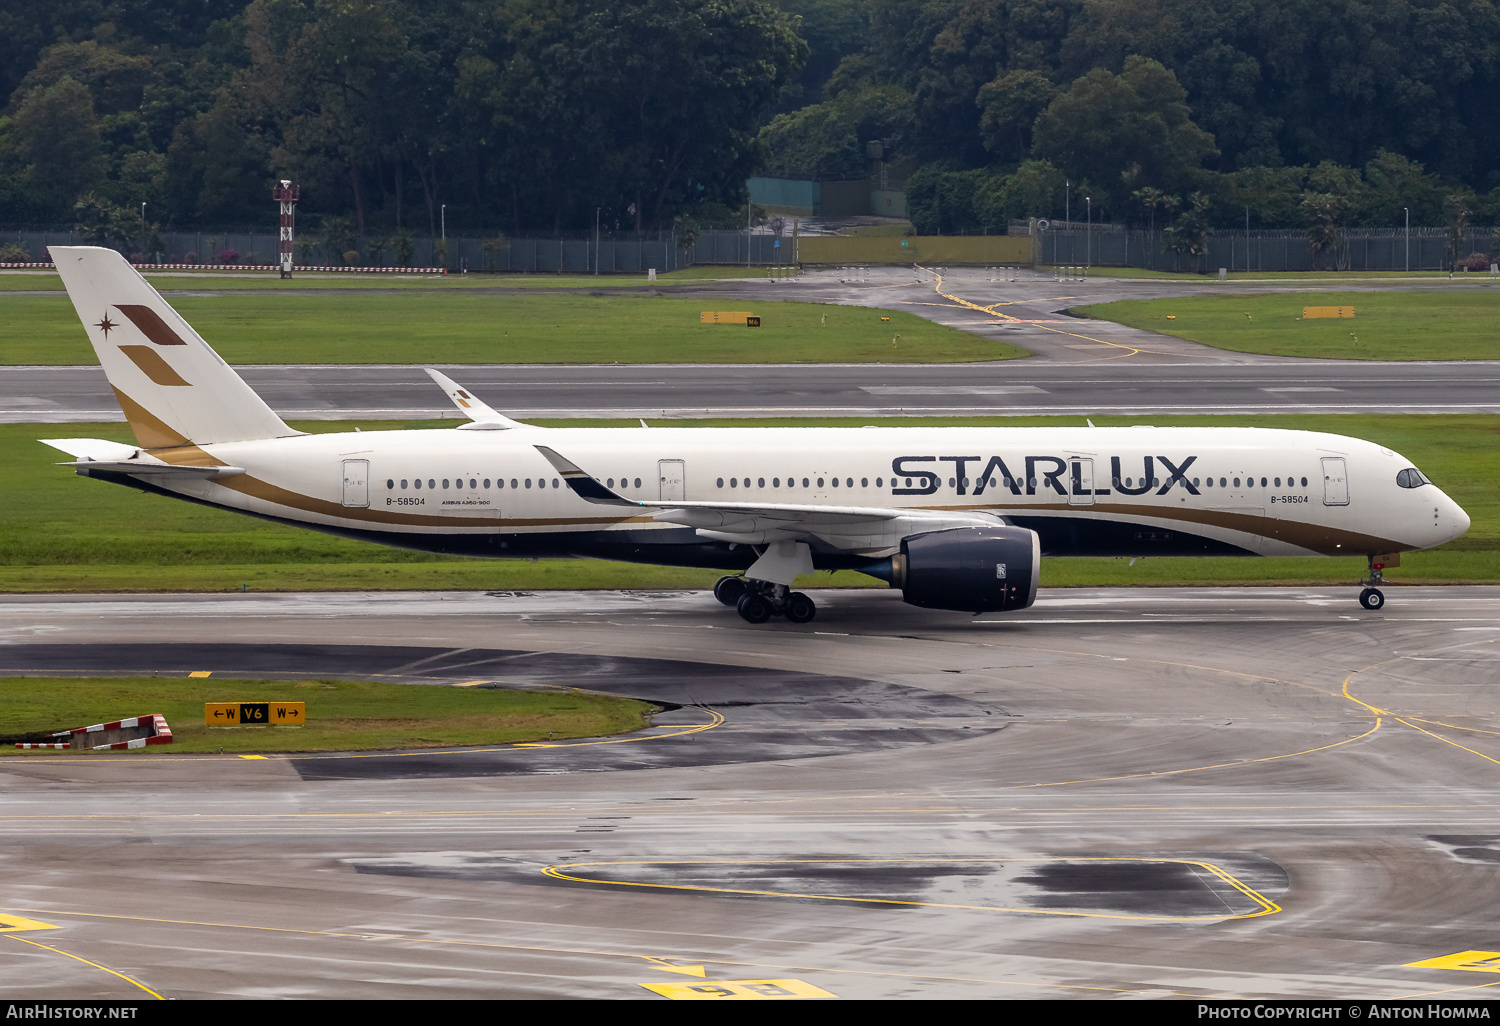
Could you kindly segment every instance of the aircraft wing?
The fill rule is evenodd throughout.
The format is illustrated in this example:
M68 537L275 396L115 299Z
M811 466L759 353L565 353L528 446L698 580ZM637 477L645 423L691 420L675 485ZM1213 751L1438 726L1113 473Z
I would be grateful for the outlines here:
M536 449L549 461L576 495L592 503L654 510L653 519L694 528L699 536L727 542L756 545L788 540L819 539L839 549L867 554L887 554L900 546L900 539L913 534L965 526L997 526L1005 520L992 514L809 504L665 500L633 500L620 495L547 446L537 445Z

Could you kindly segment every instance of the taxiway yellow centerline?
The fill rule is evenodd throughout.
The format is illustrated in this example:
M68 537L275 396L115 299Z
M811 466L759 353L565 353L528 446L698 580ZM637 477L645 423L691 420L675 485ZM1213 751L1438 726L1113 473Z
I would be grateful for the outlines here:
M11 939L56 953L94 967L119 978L148 993L158 1000L166 1000L163 996L145 985L121 973L100 964L54 947L20 937L11 935Z
M818 900L862 904L874 904L1004 913L1159 922L1221 922L1226 920L1255 918L1283 911L1280 907L1216 866L1200 861L1183 859L1123 857L1045 859L1030 857L1009 858L1003 857L943 859L892 858L888 859L750 859L636 860L578 863L545 867L541 872L556 879L587 884ZM1197 866L1224 880L1259 906L1258 911L1206 916L1156 916L959 904L882 898L646 882L578 877L561 872L565 868L574 870L593 867L706 865L789 865L842 863L858 865L927 863L954 864L993 864L1009 862L1039 862L1043 861L1169 863Z
M686 956L660 956L599 949L511 944L494 942L446 939L385 933L378 934L315 930L110 914L33 909L10 909L17 912L117 921L192 926L359 940L386 940L422 945L468 947L550 955L580 955L598 957L614 957L646 962L648 967L657 967L669 957L673 961L791 972L813 972L882 978L989 984L1048 990L1069 990L1129 994L1148 989L1155 995L1161 993L1156 987L1129 989L1076 984L1029 982L1004 979L889 972L809 965L749 962ZM1171 996L1197 998L1206 995L1172 991ZM106 967L88 963L111 973Z

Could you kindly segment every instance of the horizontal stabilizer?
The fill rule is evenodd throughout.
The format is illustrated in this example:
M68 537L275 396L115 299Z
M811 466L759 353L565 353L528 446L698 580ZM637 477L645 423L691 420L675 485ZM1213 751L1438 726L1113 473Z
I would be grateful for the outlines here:
M183 478L216 479L245 473L245 469L226 465L204 466L189 466L169 464L143 457L136 461L109 461L85 460L59 463L58 466L71 466L81 470L102 471L152 476L169 476Z
M139 447L103 439L86 439L73 438L38 440L45 444L74 456L76 460L57 464L83 469L143 475L171 475L180 477L209 479L237 475L245 472L243 468L217 464L201 465L185 465L166 462Z
M41 439L41 443L62 451L81 460L124 460L132 458L140 452L139 446L108 440L92 438L66 438L64 439Z

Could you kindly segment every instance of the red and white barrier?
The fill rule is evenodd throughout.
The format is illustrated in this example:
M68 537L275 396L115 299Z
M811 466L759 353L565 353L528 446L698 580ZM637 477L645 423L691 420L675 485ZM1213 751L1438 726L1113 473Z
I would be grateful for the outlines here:
M66 731L53 732L52 737L71 739L61 743L17 743L15 747L23 749L38 748L110 750L120 750L142 748L146 746L172 743L173 739L171 729L161 714L150 714L105 723L76 728ZM143 737L92 745L87 735L141 729L149 729L151 733Z

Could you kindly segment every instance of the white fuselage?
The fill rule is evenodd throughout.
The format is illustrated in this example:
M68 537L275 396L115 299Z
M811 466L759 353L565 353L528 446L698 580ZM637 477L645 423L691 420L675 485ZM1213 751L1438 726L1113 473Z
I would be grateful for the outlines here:
M155 488L245 512L410 547L486 555L597 554L670 563L673 544L691 538L695 553L682 561L706 566L703 533L655 519L651 510L597 506L574 494L533 446L545 443L624 498L694 502L817 505L988 514L1039 532L1044 555L1357 555L1430 548L1460 535L1469 527L1469 516L1433 484L1402 488L1397 479L1410 461L1376 444L1338 435L1271 429L1227 428L517 428L506 430L405 430L311 435L184 447L196 457L154 451L169 462L214 461L246 472L209 480L150 479ZM820 566L852 565L848 560L889 555L900 540L883 536L833 562L814 554ZM611 542L627 537L642 550L634 557Z

